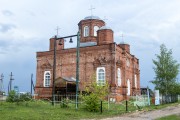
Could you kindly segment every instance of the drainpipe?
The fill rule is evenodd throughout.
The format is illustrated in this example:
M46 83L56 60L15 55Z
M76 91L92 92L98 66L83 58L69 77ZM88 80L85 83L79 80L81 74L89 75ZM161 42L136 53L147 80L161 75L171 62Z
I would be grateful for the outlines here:
M116 78L116 71L117 73L116 66L116 43L114 44L115 46L115 54L114 52L115 56L114 59L115 57L114 62L114 72L115 70L114 74L115 72L114 76L115 75L114 79L115 81L115 85L117 83Z

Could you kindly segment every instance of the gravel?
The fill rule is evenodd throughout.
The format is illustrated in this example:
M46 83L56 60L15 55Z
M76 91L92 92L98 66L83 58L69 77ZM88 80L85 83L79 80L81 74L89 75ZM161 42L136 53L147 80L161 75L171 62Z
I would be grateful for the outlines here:
M147 111L141 111L135 112L131 114L126 114L118 117L108 118L100 119L103 120L152 120L162 117L171 115L175 114L179 114L180 116L180 104L175 106L170 106L159 110Z

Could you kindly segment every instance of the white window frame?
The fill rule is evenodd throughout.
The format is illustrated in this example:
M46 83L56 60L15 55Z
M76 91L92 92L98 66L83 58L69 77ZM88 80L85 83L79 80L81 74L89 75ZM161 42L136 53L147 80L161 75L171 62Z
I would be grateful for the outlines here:
M97 85L102 86L104 86L106 82L106 81L105 77L106 79L105 67L98 67L96 71L96 73ZM103 70L105 72L100 72L100 70ZM104 76L100 76L100 74L102 75Z
M135 88L137 88L137 75L135 73L134 78Z
M51 75L50 71L45 71L44 74L44 87L49 87L51 83ZM47 78L48 76L49 77L49 81L48 82ZM47 76L48 72L50 74Z
M130 80L128 78L127 83L127 95L130 96L131 89Z
M86 26L84 28L84 37L90 36L89 35L89 28L90 27Z
M121 69L119 67L117 70L117 81L118 79L117 83L118 81L118 86L121 86Z
M99 29L99 27L98 26L94 26L94 36L97 36L97 32Z

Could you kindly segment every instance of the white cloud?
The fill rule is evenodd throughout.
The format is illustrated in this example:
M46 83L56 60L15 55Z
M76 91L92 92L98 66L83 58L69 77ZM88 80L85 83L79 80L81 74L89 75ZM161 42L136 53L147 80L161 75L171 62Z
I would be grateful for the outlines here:
M10 11L8 10L4 10L2 11L3 15L8 16L12 16L14 14Z

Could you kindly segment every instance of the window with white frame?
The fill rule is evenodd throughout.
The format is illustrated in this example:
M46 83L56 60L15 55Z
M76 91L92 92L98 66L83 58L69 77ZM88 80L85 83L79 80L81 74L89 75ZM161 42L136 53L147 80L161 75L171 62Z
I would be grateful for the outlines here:
M135 73L134 78L134 83L136 89L137 87L137 75Z
M121 86L121 69L119 67L117 70L117 74L118 86Z
M130 88L131 90L130 85L130 80L128 78L127 83L127 95L130 95Z
M98 26L94 26L94 36L97 36L97 32L99 29L99 27Z
M44 74L44 87L49 87L50 85L50 80L51 76L50 78L51 74L50 76L50 71L45 71Z
M97 84L101 86L105 85L105 68L103 67L98 67L97 70L96 74L98 75L96 75L97 79Z
M84 37L90 36L89 35L89 28L90 27L86 26L84 28Z

